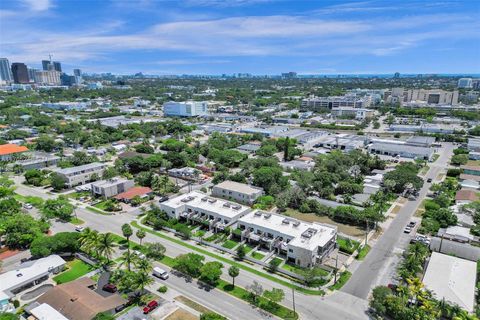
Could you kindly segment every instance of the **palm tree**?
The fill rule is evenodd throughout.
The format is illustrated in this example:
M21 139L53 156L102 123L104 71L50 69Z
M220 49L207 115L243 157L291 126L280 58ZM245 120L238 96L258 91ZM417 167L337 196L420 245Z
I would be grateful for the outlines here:
M144 288L154 282L153 278L147 273L145 272L137 272L134 281L134 288L139 291L140 294L143 294Z
M232 286L235 287L235 279L239 274L240 269L236 266L232 266L228 269L228 273L232 278Z
M144 237L145 239L146 234L144 230L140 229L139 228L136 232L136 235L137 237L140 241L140 245L142 245L142 241Z
M130 262L130 246L129 239L132 235L133 233L133 231L129 224L125 223L126 224L122 225L122 232L124 237L126 237L127 241L127 255L128 259L127 264L129 272L131 269Z
M97 248L99 255L105 257L107 260L107 264L109 264L112 256L114 252L115 245L115 241L112 233L108 232L107 233L101 234L99 235L98 240Z
M100 234L95 230L93 230L88 227L81 233L79 240L82 250L83 250L89 254L95 253L95 254L97 258L99 257L98 244Z
M149 273L153 268L151 261L147 259L139 259L134 262L134 264L138 271L146 273Z

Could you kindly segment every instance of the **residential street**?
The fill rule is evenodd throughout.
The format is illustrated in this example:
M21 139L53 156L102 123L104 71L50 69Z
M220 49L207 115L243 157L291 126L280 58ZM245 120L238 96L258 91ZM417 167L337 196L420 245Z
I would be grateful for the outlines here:
M364 260L353 274L350 280L340 291L350 294L362 299L367 299L374 286L378 285L377 280L380 274L387 272L386 268L392 265L388 262L394 257L395 248L399 245L401 245L400 249L404 249L408 246L408 241L400 241L404 236L403 229L410 220L425 197L429 189L431 184L427 183L426 179L431 178L435 180L440 172L445 170L448 165L449 160L453 152L454 146L450 143L445 143L439 151L440 157L433 163L428 164L430 168L425 177L425 182L417 199L413 201L407 201L397 214L390 226L378 240Z

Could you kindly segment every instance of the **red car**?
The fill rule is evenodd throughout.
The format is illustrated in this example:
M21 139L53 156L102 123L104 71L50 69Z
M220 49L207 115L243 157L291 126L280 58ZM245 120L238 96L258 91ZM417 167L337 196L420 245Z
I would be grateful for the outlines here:
M110 284L105 284L102 289L104 291L110 292L111 293L115 293L117 291L117 287L113 284L109 283Z
M146 305L147 306L143 308L143 313L146 314L150 313L152 311L156 308L158 307L158 302L154 300L152 301L151 301Z

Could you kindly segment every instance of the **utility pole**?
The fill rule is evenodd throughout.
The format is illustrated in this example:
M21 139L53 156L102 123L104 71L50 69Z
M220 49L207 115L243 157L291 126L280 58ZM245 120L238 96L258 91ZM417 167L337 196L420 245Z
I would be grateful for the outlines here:
M338 283L337 282L338 261L338 251L337 253L335 263L335 267L334 280L334 284Z
M366 226L365 241L365 246L367 245L368 239L369 228L368 224L368 220L366 220Z

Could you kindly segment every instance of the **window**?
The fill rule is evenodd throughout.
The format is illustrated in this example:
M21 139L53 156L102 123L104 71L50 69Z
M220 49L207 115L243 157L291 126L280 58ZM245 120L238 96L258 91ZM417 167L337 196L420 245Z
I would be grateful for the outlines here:
M291 249L287 250L291 253L293 253L293 249Z

